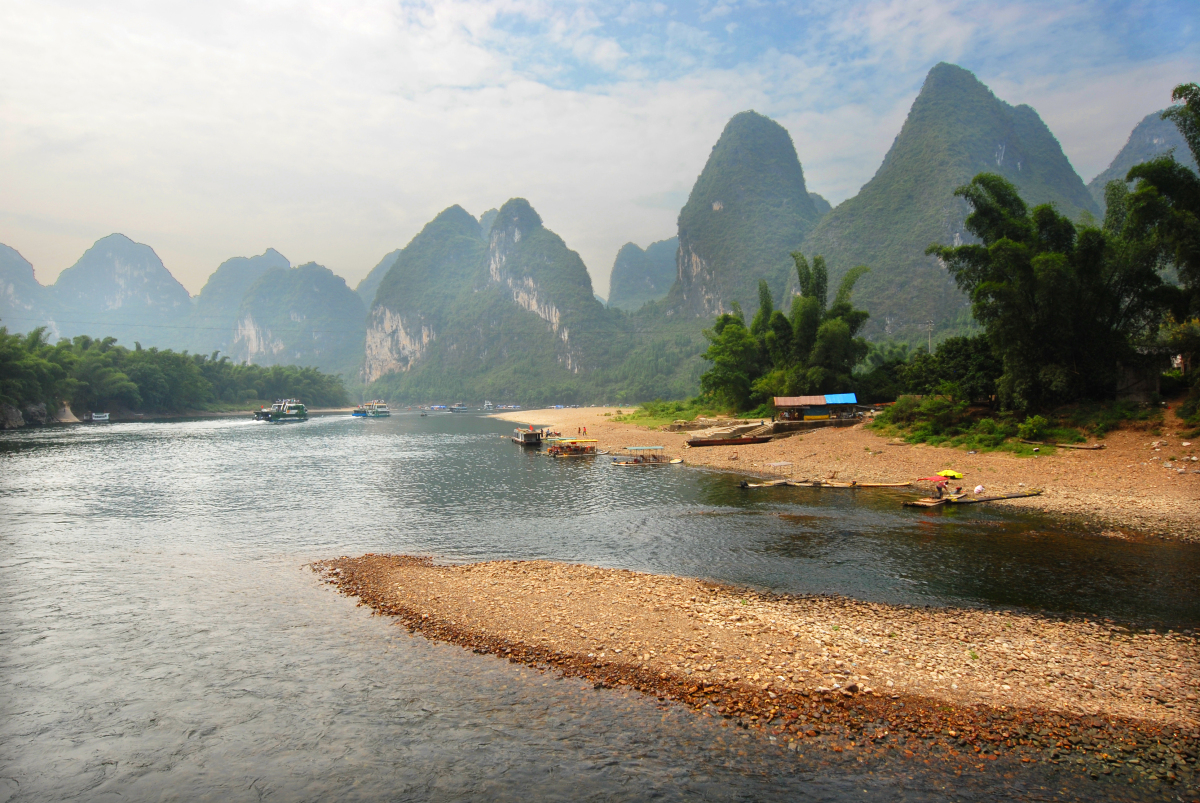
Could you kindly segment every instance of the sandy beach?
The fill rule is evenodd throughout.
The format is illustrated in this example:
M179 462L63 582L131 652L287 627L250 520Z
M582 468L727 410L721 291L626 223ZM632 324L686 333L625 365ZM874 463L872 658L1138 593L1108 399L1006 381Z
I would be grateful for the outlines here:
M1007 452L970 454L961 449L907 444L879 436L862 426L818 429L756 445L685 448L689 433L664 431L613 421L617 408L580 408L504 412L496 418L552 428L572 435L584 427L606 450L631 445L661 445L688 464L732 471L761 472L772 462L789 462L793 478L831 478L874 482L909 481L951 468L965 476L957 483L969 490L982 484L989 495L1043 488L1041 496L998 503L1080 518L1093 524L1096 531L1115 537L1149 535L1192 541L1200 541L1200 458L1200 438L1195 443L1180 437L1172 414L1159 436L1135 429L1112 431L1102 441L1104 450L1049 449L1035 457L1019 457Z
M963 754L972 760L1003 755L1029 760L1093 762L1097 770L1148 768L1193 783L1200 715L1195 679L1200 676L1200 648L1194 635L1130 631L1102 623L981 610L924 608L878 604L824 596L774 596L698 580L543 561L502 561L442 567L423 557L368 555L321 562L314 567L328 582L374 609L429 637L517 661L685 702L791 741L841 750L858 747L922 749Z

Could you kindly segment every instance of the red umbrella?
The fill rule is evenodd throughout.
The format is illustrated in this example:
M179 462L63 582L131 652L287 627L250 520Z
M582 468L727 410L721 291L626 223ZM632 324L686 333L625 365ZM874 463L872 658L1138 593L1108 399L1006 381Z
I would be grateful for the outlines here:
M940 476L934 476L930 477L920 478L916 481L925 481L944 482L948 482L948 478Z

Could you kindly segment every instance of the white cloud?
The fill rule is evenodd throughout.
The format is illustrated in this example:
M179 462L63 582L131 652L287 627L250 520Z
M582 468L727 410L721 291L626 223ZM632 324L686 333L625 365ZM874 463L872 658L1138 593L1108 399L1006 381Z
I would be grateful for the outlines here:
M729 116L750 107L779 119L793 134L811 188L837 203L853 194L876 170L932 63L959 60L1007 100L1037 107L1086 179L1103 167L1141 116L1166 104L1163 88L1196 74L1197 59L1180 55L1151 61L1122 54L1099 24L1081 22L1081 6L986 5L954 2L816 4L785 15L750 6L695 6L528 0L429 2L290 0L169 5L129 0L104 4L43 0L0 5L0 164L6 187L0 199L0 239L30 258L44 282L72 263L95 239L117 230L152 245L193 293L223 259L275 247L295 262L315 259L356 282L384 253L404 244L438 211L456 202L476 214L513 196L527 196L550 226L583 256L602 295L615 252L626 241L645 243L673 235L677 210L661 200L689 189ZM1056 53L1038 44L1057 36Z

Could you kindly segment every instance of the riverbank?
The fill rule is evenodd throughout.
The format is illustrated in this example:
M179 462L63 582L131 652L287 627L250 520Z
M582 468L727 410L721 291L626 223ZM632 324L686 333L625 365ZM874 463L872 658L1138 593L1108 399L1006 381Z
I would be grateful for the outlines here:
M933 609L859 602L839 597L770 595L704 581L542 561L502 561L439 567L426 558L367 555L320 562L313 568L343 592L429 637L609 685L625 686L713 712L787 741L791 749L930 752L967 763L998 759L1080 763L1093 774L1160 778L1194 785L1200 720L1195 681L1200 675L1200 650L1195 635L1139 633L1098 622L969 609Z
M1085 519L1100 533L1117 538L1141 534L1200 542L1200 459L1200 444L1180 437L1172 415L1160 436L1133 429L1109 432L1102 450L1047 449L1036 457L1019 457L1007 452L970 454L962 449L908 444L879 436L862 426L818 429L756 445L685 448L689 433L668 432L612 421L616 408L579 408L507 412L494 416L505 420L551 427L570 435L583 427L607 449L631 445L664 445L671 454L682 457L686 464L731 471L768 472L768 463L789 462L793 478L825 478L877 482L916 480L948 468L965 474L960 482L966 490L982 484L989 495L1015 493L1033 488L1044 489L1040 496L999 503Z

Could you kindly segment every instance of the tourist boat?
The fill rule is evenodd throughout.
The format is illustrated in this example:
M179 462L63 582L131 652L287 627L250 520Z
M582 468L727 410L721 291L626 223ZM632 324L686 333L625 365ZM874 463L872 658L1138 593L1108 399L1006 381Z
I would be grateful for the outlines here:
M629 446L624 449L625 454L614 456L612 461L614 465L627 466L656 465L666 465L676 462L683 462L672 458L664 453L665 446Z
M270 408L263 407L254 413L254 419L274 423L278 423L307 420L307 409L298 399L285 399L274 402Z
M546 453L548 456L562 458L592 457L608 453L603 451L598 451L597 446L598 441L594 439L566 438L556 440L548 449Z
M494 407L493 403L485 399L483 406L483 410L488 411L493 411Z
M350 414L355 417L386 417L390 416L390 411L385 401L381 400L373 400L360 405Z
M512 438L513 442L525 446L539 447L543 438L543 430L534 430L531 426L527 429L515 428Z
M450 412L457 413L462 413L469 412L469 408L466 407L464 403L459 402L449 407Z
M95 423L107 423L110 419L109 413L105 412L98 413L93 411L90 416L90 420Z

